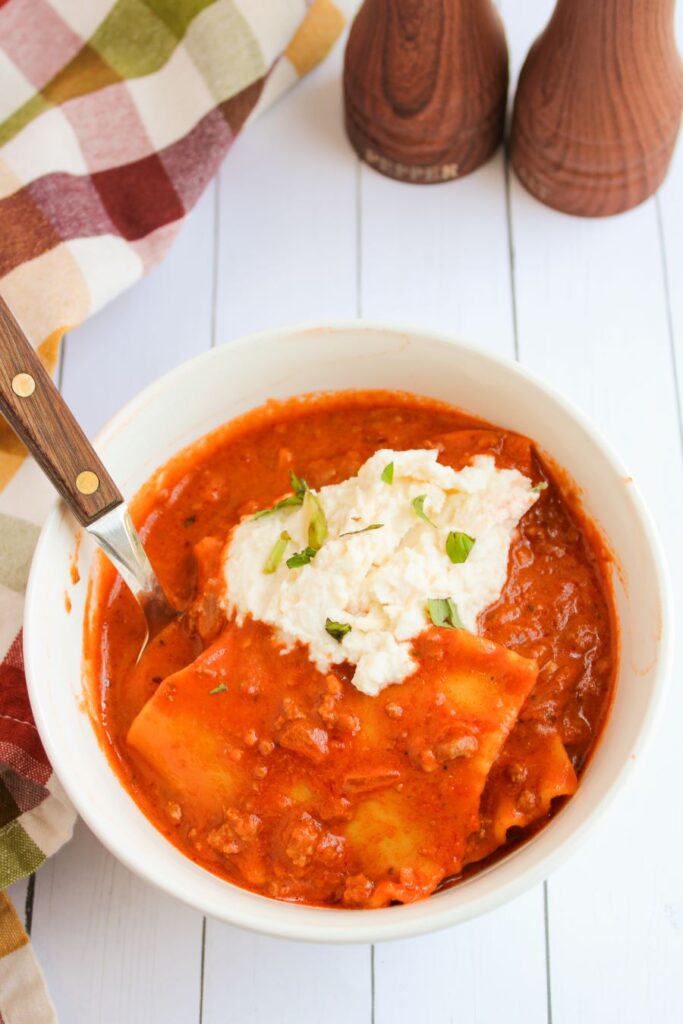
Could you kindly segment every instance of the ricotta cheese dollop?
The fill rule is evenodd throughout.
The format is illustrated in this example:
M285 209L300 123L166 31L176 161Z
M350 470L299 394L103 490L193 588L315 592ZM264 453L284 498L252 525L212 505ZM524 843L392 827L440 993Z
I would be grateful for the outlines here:
M464 628L475 633L479 614L499 597L506 580L510 545L517 523L538 497L530 479L515 469L498 469L492 456L480 455L459 472L439 463L437 450L383 450L369 458L354 477L315 492L327 521L327 537L309 563L289 569L287 559L308 547L310 518L316 511L312 500L242 520L234 530L224 553L226 611L241 623L247 615L275 627L277 637L288 650L297 642L308 645L310 658L321 672L345 660L356 667L352 682L360 691L373 696L388 685L402 682L418 668L412 653L412 640L430 624L426 609L427 600L451 598ZM452 530L475 539L465 561L453 563L445 545ZM289 538L275 570L269 557L283 533ZM351 627L337 639L326 630L326 620Z

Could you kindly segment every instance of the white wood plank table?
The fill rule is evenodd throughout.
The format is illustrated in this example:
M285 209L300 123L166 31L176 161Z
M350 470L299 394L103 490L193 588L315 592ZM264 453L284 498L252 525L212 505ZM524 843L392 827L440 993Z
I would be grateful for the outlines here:
M595 221L568 218L538 205L511 177L502 154L462 182L424 188L396 184L358 164L341 129L340 47L329 61L241 137L162 267L68 338L61 368L62 390L90 433L145 384L190 356L249 331L306 320L366 316L437 327L530 366L585 411L610 439L639 479L662 533L680 603L683 575L683 481L681 403L683 368L683 151L681 146L661 195L622 217ZM206 918L151 888L118 864L80 823L73 840L30 883L15 887L63 1024L356 1024L448 1024L632 1024L683 1022L683 821L678 790L683 773L683 693L675 676L664 723L632 784L571 861L542 886L483 918L435 936L372 948L308 946L256 937ZM551 0L501 0L516 69L552 6Z

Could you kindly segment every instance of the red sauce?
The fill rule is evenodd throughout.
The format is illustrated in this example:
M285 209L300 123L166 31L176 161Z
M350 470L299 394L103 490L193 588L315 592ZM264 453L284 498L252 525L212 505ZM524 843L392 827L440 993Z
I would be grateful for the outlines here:
M543 824L574 791L607 714L616 668L616 628L607 575L609 557L597 535L526 438L490 426L441 403L396 393L360 392L273 403L223 427L172 460L141 490L132 507L151 559L165 587L186 613L152 643L136 667L142 631L139 609L104 559L90 597L92 616L86 643L93 670L103 741L120 778L151 821L188 856L225 879L277 898L345 907L372 907L421 898ZM355 690L347 664L321 675L301 646L284 655L267 626L249 620L240 628L224 619L219 605L221 548L232 525L287 493L292 469L314 488L351 477L377 448L439 448L441 461L459 469L477 454L493 454L499 467L513 467L548 486L521 522L511 550L507 583L499 600L481 616L479 636L428 627L415 643L418 672L372 699Z

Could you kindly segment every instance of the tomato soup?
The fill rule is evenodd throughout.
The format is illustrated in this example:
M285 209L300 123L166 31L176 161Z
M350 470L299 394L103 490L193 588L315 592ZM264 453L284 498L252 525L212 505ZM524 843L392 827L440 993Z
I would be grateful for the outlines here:
M421 899L503 854L550 820L577 787L609 709L616 668L616 626L608 578L609 555L595 530L530 440L431 400L390 392L342 392L269 404L225 425L181 453L158 471L132 502L133 514L161 583L182 614L154 638L137 662L144 631L140 609L109 563L101 557L90 590L86 644L100 733L119 778L151 822L190 859L232 883L278 899L345 908L372 908ZM432 475L425 484L409 464L415 452Z

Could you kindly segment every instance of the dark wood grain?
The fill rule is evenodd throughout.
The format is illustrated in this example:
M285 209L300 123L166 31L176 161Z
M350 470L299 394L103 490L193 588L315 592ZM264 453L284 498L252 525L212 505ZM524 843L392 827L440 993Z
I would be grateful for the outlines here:
M683 103L683 70L674 39L674 0L558 0L551 21L528 53L516 94L510 148L512 165L525 187L545 204L568 213L589 216L612 215L640 204L658 188L666 173L679 128Z
M0 296L0 411L54 484L81 524L86 526L124 500L19 326L4 300ZM13 391L12 382L17 374L29 374L35 382L35 390L27 397L21 397ZM99 486L93 494L81 494L76 484L77 477L84 471L94 472L99 480Z
M503 138L508 79L507 48L503 26L490 0L365 0L352 26L346 50L344 73L345 117L348 136L361 158L387 176L415 183L438 183L469 173L489 158Z

